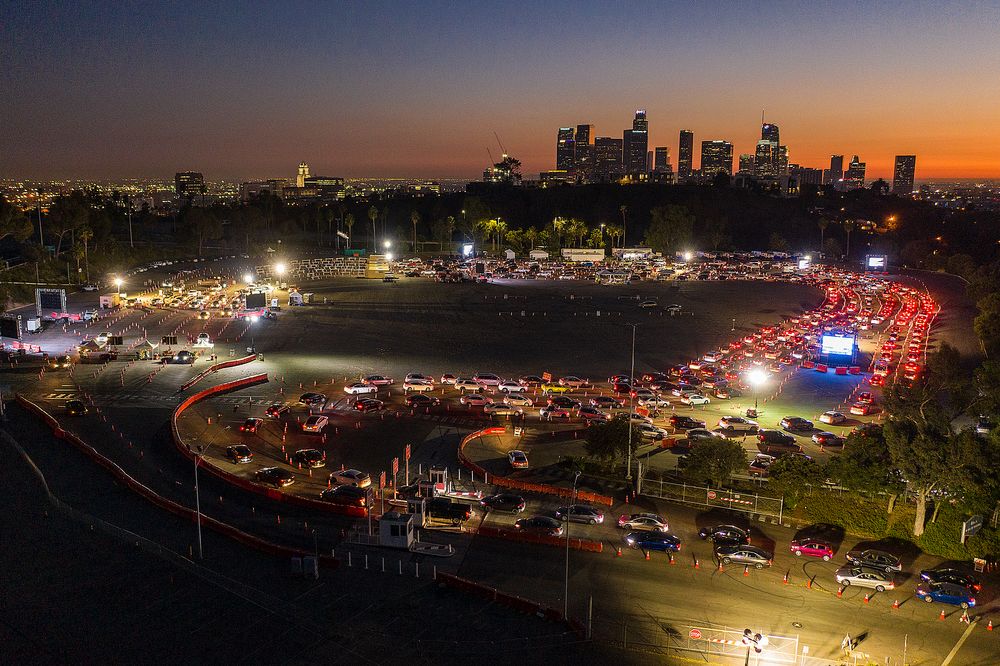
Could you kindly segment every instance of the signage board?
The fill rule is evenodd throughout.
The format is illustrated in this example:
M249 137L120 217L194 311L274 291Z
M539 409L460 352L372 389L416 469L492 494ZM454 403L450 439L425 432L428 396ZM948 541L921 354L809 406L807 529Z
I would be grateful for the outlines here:
M822 336L821 343L821 353L825 355L846 356L853 356L854 351L855 339L853 335L845 335L827 334Z

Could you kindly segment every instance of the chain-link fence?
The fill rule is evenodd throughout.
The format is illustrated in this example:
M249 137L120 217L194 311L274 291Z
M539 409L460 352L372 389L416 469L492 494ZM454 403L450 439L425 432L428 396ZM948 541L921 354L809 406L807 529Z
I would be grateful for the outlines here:
M753 514L757 514L774 517L781 521L783 514L783 498L766 496L755 493L739 492L730 490L670 482L650 478L646 475L641 479L640 494L685 504L715 508L721 508Z

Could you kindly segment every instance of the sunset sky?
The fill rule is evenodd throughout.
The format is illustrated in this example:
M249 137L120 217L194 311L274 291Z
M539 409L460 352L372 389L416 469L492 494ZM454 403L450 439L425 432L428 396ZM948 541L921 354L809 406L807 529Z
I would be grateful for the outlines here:
M493 131L530 177L554 166L557 127L592 122L598 136L621 136L637 107L647 109L651 147L667 145L675 166L679 128L693 129L697 147L703 139L731 139L736 153L751 152L759 133L760 113L779 126L793 163L827 167L830 153L861 156L871 177L890 176L894 154L917 154L917 178L1000 177L1000 4L996 3L709 2L502 2L272 2L259 4L216 2L6 2L0 5L0 177L168 177L178 170L202 170L208 179L290 176L301 159L323 176L478 177L498 148Z

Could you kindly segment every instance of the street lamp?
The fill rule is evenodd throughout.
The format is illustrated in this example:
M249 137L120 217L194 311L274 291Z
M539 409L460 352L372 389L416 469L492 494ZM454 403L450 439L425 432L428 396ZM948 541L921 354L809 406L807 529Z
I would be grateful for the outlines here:
M193 448L189 443L188 449L194 456L194 485L196 501L197 544L197 548L198 560L203 559L201 520L200 505L200 490L198 480L198 468L200 460L204 450L202 447Z
M693 257L693 256L692 252L688 251L684 253L683 257L685 262L688 263L692 261Z
M121 289L123 282L124 281L120 278L115 278L114 282L119 296L121 295Z
M767 380L767 374L762 370L758 368L752 370L746 375L749 382L754 388L754 394L755 402L754 410L756 413L758 406L758 395L759 389Z
M274 268L276 275L280 276L284 274L286 270L286 265L280 262L275 264Z
M253 278L252 274L248 273L245 273L243 277L245 283L249 285L253 283Z
M570 523L569 516L567 513L565 521L565 535L566 539L565 560L564 597L564 620L568 618L568 596L569 564L569 531ZM575 505L577 494L577 485L581 472L576 470L574 477L571 507L567 510L572 510L572 505Z
M629 380L629 396L630 403L628 421L627 471L626 474L626 480L631 486L632 474L631 466L632 462L632 415L634 411L634 397L635 393L634 388L635 342L637 324L631 324L633 329L632 334L631 357L631 366ZM631 487L628 492L631 493Z

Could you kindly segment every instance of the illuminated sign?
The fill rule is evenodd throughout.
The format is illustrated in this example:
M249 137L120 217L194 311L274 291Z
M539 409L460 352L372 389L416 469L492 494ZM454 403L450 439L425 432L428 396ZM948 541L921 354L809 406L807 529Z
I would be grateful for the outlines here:
M854 336L834 335L823 335L821 345L822 354L826 355L853 356L855 340Z
M798 262L798 270L808 270L811 266L811 259L800 259Z
M462 245L462 254L466 257L470 256L473 252L474 247L472 243L467 243Z
M871 270L884 271L887 267L887 257L884 255L868 255L866 258L866 269Z

